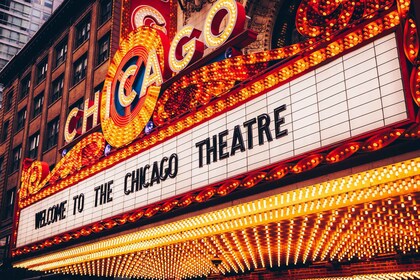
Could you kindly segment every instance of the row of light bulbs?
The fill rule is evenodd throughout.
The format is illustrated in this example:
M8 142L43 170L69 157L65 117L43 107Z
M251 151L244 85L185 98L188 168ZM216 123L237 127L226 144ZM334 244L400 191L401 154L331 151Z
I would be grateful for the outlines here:
M190 275L207 275L213 272L244 272L259 268L289 266L306 262L333 260L344 261L356 259L369 259L378 254L393 252L397 248L403 253L415 252L419 250L420 230L418 226L420 215L418 206L420 181L419 169L420 158L402 162L276 195L171 223L100 241L25 261L16 264L16 266L39 270L92 275L123 275L123 271L132 271L132 277L162 278L156 269L159 262L168 262L169 270L163 270L169 275L186 277ZM144 265L141 270L129 270L133 256L141 254L143 263L152 265ZM188 258L176 261L174 256L185 251L192 252ZM211 259L218 255L223 261L218 267L212 266ZM128 270L120 268L127 266ZM368 236L375 236L374 240Z

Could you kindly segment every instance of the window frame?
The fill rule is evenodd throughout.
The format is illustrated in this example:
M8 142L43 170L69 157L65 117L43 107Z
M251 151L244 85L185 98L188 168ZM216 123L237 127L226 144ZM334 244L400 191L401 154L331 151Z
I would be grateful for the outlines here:
M59 121L59 117L54 118L54 119L47 123L46 137L47 141L45 143L45 151L46 151L52 148L57 145L58 145L58 139L60 126Z
M4 263L5 259L9 258L8 257L10 245L11 235L7 235L0 238L0 252L2 252L2 254L0 256L0 265L1 267ZM3 242L2 240L4 239L4 244L1 243Z
M112 0L102 0L101 2L100 0L99 10L100 8L99 15L99 26L101 26L109 20L112 16L112 11L113 9L112 4ZM105 14L104 12L105 10Z
M108 33L103 36L102 36L98 42L97 47L98 45L97 60L97 66L101 64L107 60L110 56L110 33ZM101 52L103 45L104 47L104 42L106 42L107 50L106 48L106 54L104 54L105 52Z
M5 219L8 219L13 217L15 202L16 204L16 187L14 187L6 191L4 207L4 216L1 218Z
M17 112L16 125L16 132L17 132L23 129L25 125L27 117L27 107L23 107L20 111Z
M64 63L66 60L68 48L68 37L66 37L57 44L54 50L55 54L55 60L54 58L55 66L56 67L57 67ZM58 56L57 53L63 53L63 55Z
M21 144L17 146L12 150L12 155L10 169L10 173L13 173L19 170L21 164L22 154L22 146ZM17 154L17 158L16 156Z
M54 103L61 98L63 94L64 82L64 74L61 74L60 76L55 79L52 83L52 90L50 95L48 104L50 105ZM56 87L58 84L59 86L58 90L56 90Z
M0 177L3 172L4 170L4 156L0 156Z
M75 85L82 81L84 78L85 80L87 69L87 53L85 53L85 54L75 61L73 65L73 85ZM81 67L80 71L78 71L79 66Z
M41 115L43 107L44 102L44 98L45 94L43 90L42 92L35 96L34 99L32 111L32 119L36 118L37 116ZM37 104L40 103L39 109L38 111ZM40 102L37 101L40 100Z
M4 109L5 107L5 112L7 112L11 110L13 106L12 107L13 103L13 91L9 91L9 92L5 94L5 104Z
M29 74L22 78L20 85L19 96L19 100L21 100L25 98L25 97L29 95L30 87L30 76ZM27 85L26 83L27 81Z
M91 24L91 17L92 16L88 15L83 19L76 25L75 40L75 49L77 49L79 47L90 38Z
M39 84L46 79L48 68L48 56L44 58L43 58L41 62L37 64L37 84Z
M2 143L6 141L7 140L8 130L10 125L10 121L9 119L5 121L4 121L2 126L2 130L0 139L0 143Z
M37 131L29 137L28 142L28 154L27 152L28 158L35 159L37 158L39 147L40 137L40 133L41 132ZM32 145L34 139L35 141L34 147L32 150Z

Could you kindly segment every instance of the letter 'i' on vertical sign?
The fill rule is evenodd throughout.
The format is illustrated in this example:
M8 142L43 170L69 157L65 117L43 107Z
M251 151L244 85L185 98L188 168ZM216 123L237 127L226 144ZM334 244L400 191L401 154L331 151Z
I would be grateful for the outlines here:
M167 57L169 45L167 38L163 32L149 27L143 26L135 31L131 32L127 38L122 42L110 65L103 89L101 103L101 123L104 136L109 144L114 147L120 147L129 144L141 134L145 126L149 120L153 111L160 92L160 87L164 80L168 75Z

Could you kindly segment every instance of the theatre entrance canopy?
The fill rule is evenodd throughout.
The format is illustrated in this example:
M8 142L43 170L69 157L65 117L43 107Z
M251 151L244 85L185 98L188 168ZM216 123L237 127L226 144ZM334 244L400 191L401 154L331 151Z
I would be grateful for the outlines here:
M102 91L86 104L84 112L76 108L70 111L65 126L66 152L51 172L43 162L25 160L16 208L12 255L14 266L47 272L105 276L169 279L262 274L300 279L330 277L389 277L383 279L420 278L419 245L420 232L418 207L420 182L419 125L420 83L417 3L399 0L334 1L293 1L283 4L276 22L278 47L254 52L247 47L257 39L258 32L246 29L246 8L233 0L219 0L211 5L200 26L187 25L174 31L174 0L153 5L146 1L127 1L123 6L120 45L110 64ZM80 132L75 126L79 118L83 118L83 126Z

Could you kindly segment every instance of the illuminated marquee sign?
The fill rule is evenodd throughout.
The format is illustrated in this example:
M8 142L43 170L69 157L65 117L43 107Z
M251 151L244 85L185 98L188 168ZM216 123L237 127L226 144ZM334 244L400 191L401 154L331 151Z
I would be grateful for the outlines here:
M22 210L17 246L21 246L44 239L55 233L61 233L141 207L249 172L273 163L342 141L388 125L407 120L408 116L404 94L395 35L391 34L331 62L259 97L156 146L47 198Z
M395 30L400 20L396 11L388 1L376 0L384 16L379 20L372 19L366 11L367 22L319 45L311 38L299 44L254 54L236 56L202 66L185 74L183 69L202 56L204 46L215 48L222 45L244 28L244 8L234 1L219 0L211 8L203 26L204 42L198 40L201 31L191 26L182 27L169 45L166 26L156 11L140 5L131 19L132 27L139 27L125 37L110 66L101 96L97 95L93 102L87 101L83 115L77 110L70 112L65 129L66 141L70 142L80 132L74 131L76 119L83 117L84 125L80 133L85 132L91 123L100 117L102 132L93 133L76 144L49 174L45 163L35 162L25 165L19 197L18 223L15 233L15 241L17 255L103 230L144 216L149 217L160 211L204 201L216 194L225 195L239 186L249 187L264 179L277 180L289 172L296 174L315 167L321 162L329 164L343 160L359 151L375 151L391 143L405 132L406 137L416 133L417 126L399 129L413 123L412 100L407 100L406 69L398 40L402 36ZM337 26L307 26L323 23L313 19L309 24L303 20L314 16L305 12L314 2L302 1L296 21L297 29L308 37L315 37L350 25L354 9L346 6L349 12L341 15ZM263 74L269 61L277 61L286 58L292 59ZM151 134L144 134L144 128L152 120L156 128ZM109 156L104 156L106 142L116 147ZM161 85L179 72L178 76L162 92ZM222 25L222 19L227 16L226 26ZM235 88L240 81L247 82Z
M101 124L104 135L108 143L115 147L119 147L129 144L140 135L151 116L159 96L161 84L172 75L170 71L179 72L190 64L203 56L204 46L203 42L198 41L201 31L191 26L185 26L177 34L169 47L166 31L163 24L164 20L156 9L140 6L133 11L132 25L138 28L130 33L123 41L112 62L105 81L101 104ZM245 11L242 5L231 0L220 0L213 5L205 19L203 32L206 46L212 48L220 47L229 39L236 35L244 29L245 19ZM82 134L86 131L85 119L87 119L87 113L82 114L76 107L70 113L66 121L65 134L65 140L70 143L78 133L75 128L79 117L83 117L83 123ZM147 16L154 15L151 27L143 25L147 22ZM93 107L84 107L97 112L97 101L96 98ZM222 20L227 17L227 22L222 29Z

